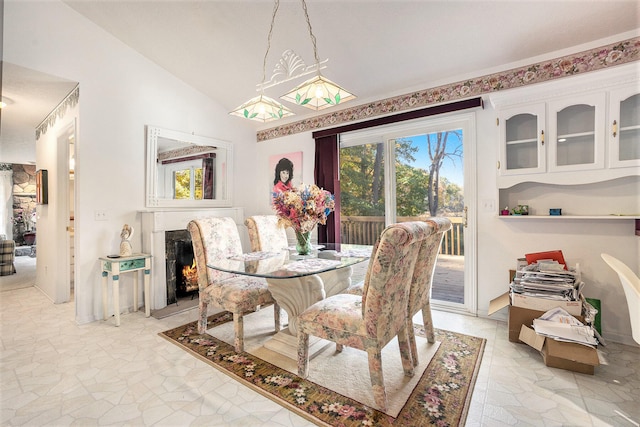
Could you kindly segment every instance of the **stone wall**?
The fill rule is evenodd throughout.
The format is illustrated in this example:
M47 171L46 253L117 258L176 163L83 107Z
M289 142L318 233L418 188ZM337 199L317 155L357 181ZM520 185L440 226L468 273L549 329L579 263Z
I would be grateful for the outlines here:
M35 165L12 164L13 176L13 209L14 225L13 230L14 238L17 246L24 245L25 241L23 233L29 230L35 230L35 224L25 220L16 222L16 218L30 218L36 207L36 169Z

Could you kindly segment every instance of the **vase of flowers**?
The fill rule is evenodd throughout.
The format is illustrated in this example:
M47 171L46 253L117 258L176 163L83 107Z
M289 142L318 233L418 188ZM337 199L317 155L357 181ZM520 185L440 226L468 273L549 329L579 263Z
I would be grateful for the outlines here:
M314 185L306 185L302 184L297 188L282 192L273 192L272 205L278 217L278 224L282 227L292 227L296 234L296 249L300 255L307 255L311 250L310 233L317 224L326 224L326 220L328 216L335 208L334 196L329 192Z
M295 230L296 244L296 251L301 255L306 255L310 253L312 249L311 240L311 231L305 232Z

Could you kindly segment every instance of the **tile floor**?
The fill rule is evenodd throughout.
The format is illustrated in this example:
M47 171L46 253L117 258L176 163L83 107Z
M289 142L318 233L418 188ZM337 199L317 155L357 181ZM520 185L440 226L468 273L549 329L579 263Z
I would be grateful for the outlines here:
M166 426L204 425L209 426L308 426L309 422L232 380L158 336L159 332L196 319L197 309L162 319L145 318L143 312L123 315L120 328L113 327L113 319L79 326L74 322L74 304L53 305L36 287L0 292L1 365L0 370L0 426L120 425L137 426L147 425ZM611 343L602 350L609 364L598 367L595 376L586 375L545 367L535 351L523 345L508 343L506 324L496 321L434 311L434 322L437 327L483 337L488 339L466 426L638 426L640 421L640 348Z

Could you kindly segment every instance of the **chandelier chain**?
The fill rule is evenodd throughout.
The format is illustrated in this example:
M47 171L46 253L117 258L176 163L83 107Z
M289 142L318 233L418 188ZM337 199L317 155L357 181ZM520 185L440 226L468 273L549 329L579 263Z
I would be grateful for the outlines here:
M268 35L267 44L267 48L264 57L263 62L263 66L262 83L264 84L266 80L266 65L268 54L270 50L271 44L272 34L276 17L279 7L279 0L275 0L272 14L272 18ZM264 89L261 90L264 92Z
M317 66L320 63L319 58L317 50L316 39L313 33L312 28L309 17L307 7L305 0L301 0L302 6L305 16L307 25L308 25L309 34L312 42L315 61ZM319 73L319 69L318 67L318 71Z

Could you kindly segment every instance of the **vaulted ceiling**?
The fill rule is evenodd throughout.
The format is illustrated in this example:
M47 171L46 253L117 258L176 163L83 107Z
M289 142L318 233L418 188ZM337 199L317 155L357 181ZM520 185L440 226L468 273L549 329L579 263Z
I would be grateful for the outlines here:
M640 28L639 2L635 0L427 0L421 1L307 0L308 11L320 59L329 59L324 75L357 95L357 99L343 105L350 106L462 79L522 64L525 60L568 48L573 52L574 47ZM274 3L268 0L174 0L63 0L66 4L129 46L192 86L219 102L229 111L257 94L256 85L262 81L263 64ZM281 0L272 35L265 77L270 78L277 62L285 50L292 49L309 65L313 64L314 56L300 0ZM276 99L303 79L265 89L265 94ZM294 105L294 121L318 113ZM254 122L257 131L274 125Z

